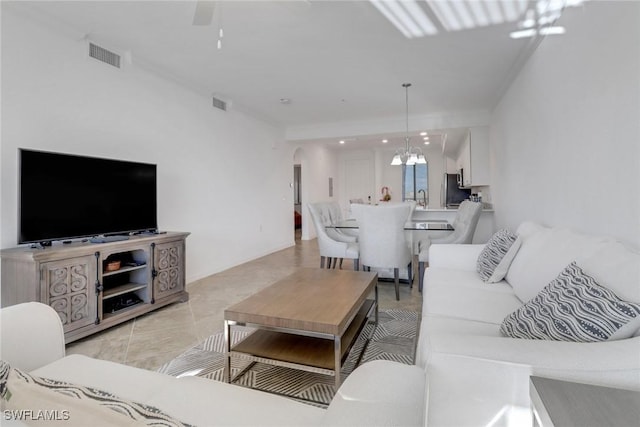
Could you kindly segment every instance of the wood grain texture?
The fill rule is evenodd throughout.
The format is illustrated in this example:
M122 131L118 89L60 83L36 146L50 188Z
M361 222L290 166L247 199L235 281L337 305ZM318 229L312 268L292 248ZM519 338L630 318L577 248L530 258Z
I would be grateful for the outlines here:
M267 326L300 330L342 336L364 301L377 283L377 273L303 268L237 304L225 310L225 319L241 323L251 323Z
M55 309L63 323L67 343L123 322L176 301L187 301L189 297L185 289L185 240L189 233L183 232L168 232L164 234L131 236L128 240L103 243L93 243L86 241L76 241L69 244L55 243L50 247L43 248L26 246L4 249L0 253L2 260L2 307L30 301L38 301L49 305ZM113 313L103 313L103 298L112 298L127 286L121 286L130 281L129 290L141 298L142 302L132 307ZM145 264L134 267L123 267L118 270L105 273L104 266L111 255L118 257L130 257ZM152 262L151 255L154 244L160 255ZM96 284L102 285L105 292L97 292ZM154 278L151 271L155 267L157 273Z
M292 363L300 365L316 367L335 371L334 341L327 339L303 336L267 330L258 330L253 333L233 347L232 351L273 360ZM341 337L341 360L344 360L367 320L367 315L374 302L368 299L363 305L345 333Z

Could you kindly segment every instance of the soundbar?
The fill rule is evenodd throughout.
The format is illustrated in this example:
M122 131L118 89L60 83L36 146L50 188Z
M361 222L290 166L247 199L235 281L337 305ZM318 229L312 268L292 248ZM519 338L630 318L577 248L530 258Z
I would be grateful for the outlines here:
M114 235L110 236L97 236L90 239L88 240L92 243L106 243L120 241L128 240L130 236L122 235Z

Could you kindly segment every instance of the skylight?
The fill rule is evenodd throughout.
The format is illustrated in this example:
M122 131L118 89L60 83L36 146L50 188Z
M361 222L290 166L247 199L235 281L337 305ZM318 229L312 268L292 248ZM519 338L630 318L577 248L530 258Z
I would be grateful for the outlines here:
M577 6L588 0L539 0L535 1L527 0L369 0L376 9L407 38L417 38L436 34L442 31L452 32L508 23L517 22L517 31L511 32L511 37L516 38L537 35L563 34L565 29L554 25L565 7Z

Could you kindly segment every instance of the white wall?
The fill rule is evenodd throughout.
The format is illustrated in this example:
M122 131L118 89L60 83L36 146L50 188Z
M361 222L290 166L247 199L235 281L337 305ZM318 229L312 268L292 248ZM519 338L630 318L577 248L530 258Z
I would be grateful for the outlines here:
M640 72L639 27L640 4L636 2L587 2L583 8L567 9L561 21L567 28L566 36L546 38L527 63L494 111L491 128L492 162L492 193L498 227L516 227L522 220L531 219L550 225L566 226L590 233L611 235L640 248Z
M87 57L85 42L2 8L2 107L1 160L2 170L1 247L15 246L17 242L17 155L19 147L156 163L158 168L158 220L160 229L192 232L187 241L187 281L194 280L293 244L293 195L289 184L292 180L293 150L283 142L284 130L233 110L224 113L213 108L208 94L199 94L134 64L119 70ZM82 201L63 194L70 208L82 208Z

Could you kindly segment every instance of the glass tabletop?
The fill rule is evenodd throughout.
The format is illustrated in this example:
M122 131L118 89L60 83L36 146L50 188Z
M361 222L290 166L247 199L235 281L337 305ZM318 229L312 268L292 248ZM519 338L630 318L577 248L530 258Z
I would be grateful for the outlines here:
M408 221L403 228L406 230L418 230L441 231L453 231L454 229L451 224L440 221ZM358 229L359 227L358 222L354 219L347 219L327 226L327 228L342 229Z

